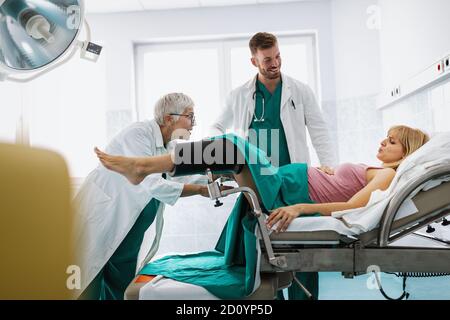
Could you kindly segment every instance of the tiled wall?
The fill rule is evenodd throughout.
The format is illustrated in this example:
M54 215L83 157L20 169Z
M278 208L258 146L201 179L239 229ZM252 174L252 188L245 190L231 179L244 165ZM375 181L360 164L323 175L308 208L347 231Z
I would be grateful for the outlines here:
M433 122L431 109L430 92L428 89L417 93L412 96L400 101L395 104L382 109L384 128L388 128L394 125L402 124L421 129L430 133L433 129Z
M107 112L107 142L111 141L113 137L123 129L132 123L132 114L131 110L112 110Z
M450 131L450 78L446 82L431 89L430 92L430 96L431 110L433 122L433 128L435 132L446 132Z
M380 140L384 136L381 111L377 110L377 95L360 97L347 99L336 102L336 120L339 163L344 163L348 162L357 163L363 163L375 165L379 163L375 158Z
M381 140L391 126L402 124L421 129L432 135L437 132L450 131L450 79L444 82L416 93L394 104L378 110L377 95L353 98L339 101L335 103L336 117L336 131L339 159L339 163L352 162L359 162L376 165L380 163L375 157ZM333 106L333 103L329 102L323 105ZM330 118L329 122L334 121Z
M404 124L421 129L432 135L437 132L445 132L450 131L450 80L418 92L408 98L404 99L393 105L382 109L384 129L396 124Z
M335 146L335 151L337 159L338 164L339 162L339 140L338 136L337 117L337 110L336 105L337 105L335 101L324 101L322 104L322 110L325 122L327 123L329 129L330 135L332 142ZM311 153L315 150L311 149ZM314 160L315 159L313 155L312 160Z

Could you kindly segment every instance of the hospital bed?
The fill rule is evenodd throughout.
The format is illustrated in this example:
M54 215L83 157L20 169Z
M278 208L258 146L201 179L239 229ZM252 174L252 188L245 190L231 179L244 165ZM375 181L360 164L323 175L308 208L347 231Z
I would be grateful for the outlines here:
M249 214L253 214L258 220L257 232L261 250L259 267L260 277L260 286L246 299L275 299L277 291L288 287L295 281L310 298L314 298L295 276L295 272L341 272L344 277L349 278L374 271L406 274L450 274L450 245L430 234L425 245L417 245L418 239L408 242L413 244L397 245L401 240L423 237L424 233L417 233L423 228L450 215L450 163L445 163L434 166L423 175L415 179L393 196L385 210L377 228L356 235L341 231L332 225L339 220L332 217L308 218L334 222L325 224L324 230L310 231L296 231L291 228L282 233L270 233L265 224L265 216L262 211L255 192L247 187L221 191L218 180L213 180L213 173L239 173L244 165L241 158L235 156L231 164L206 163L194 164L178 163L170 175L174 176L198 173L206 173L209 178L208 190L211 198L220 206L220 198L239 192L248 194L251 200ZM130 285L125 294L125 299L138 299L143 288L155 279L138 277ZM204 150L211 142L201 141L182 145L176 148L185 148L190 145ZM184 287L190 292L189 299L214 298L204 292L196 296L191 289ZM415 208L406 215L399 216L402 206L407 202ZM224 153L236 153L236 148L227 140L224 144ZM427 188L433 181L438 181L433 187Z

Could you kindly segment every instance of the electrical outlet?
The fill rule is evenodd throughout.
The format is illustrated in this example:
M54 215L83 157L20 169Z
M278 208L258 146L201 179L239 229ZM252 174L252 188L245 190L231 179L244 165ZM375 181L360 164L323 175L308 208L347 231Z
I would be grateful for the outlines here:
M392 98L396 98L397 96L396 92L396 88L393 88L391 91L391 96Z
M383 100L384 106L388 105L393 102L411 94L423 88L428 85L436 83L450 76L450 54L436 61L427 68L422 71L409 79L403 82L399 85L395 87L391 87L390 89L385 91ZM448 92L450 98L450 90Z
M444 72L444 61L439 61L435 66L435 72L437 72L437 74L440 74Z
M444 60L444 68L445 72L450 72L450 56L447 56Z
M398 86L396 87L391 90L390 91L390 97L396 99L394 98L398 98L401 94L401 91L400 86Z

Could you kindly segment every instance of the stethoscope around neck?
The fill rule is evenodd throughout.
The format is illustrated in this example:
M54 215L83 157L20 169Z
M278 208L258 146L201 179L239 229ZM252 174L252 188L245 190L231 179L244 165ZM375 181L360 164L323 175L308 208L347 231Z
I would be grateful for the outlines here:
M261 91L257 85L256 88L256 89L253 94L253 99L255 103L254 116L254 122L263 122L265 121L264 116L265 118L265 98L263 93L262 90ZM259 119L256 115L256 110L257 100L258 95L261 97L262 101L262 114L260 118Z

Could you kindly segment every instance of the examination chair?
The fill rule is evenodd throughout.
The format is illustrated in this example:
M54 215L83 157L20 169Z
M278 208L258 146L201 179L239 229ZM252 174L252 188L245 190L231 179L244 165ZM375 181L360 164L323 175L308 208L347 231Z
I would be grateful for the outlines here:
M18 145L0 144L0 255L1 259L0 272L0 299L14 300L19 299L69 299L73 296L66 284L70 274L65 273L73 260L71 240L72 212L70 205L70 188L69 177L66 165L62 157L53 152Z
M177 163L171 175L173 176L204 173L210 178L208 188L211 199L220 204L220 198L238 192L247 193L251 200L249 214L253 214L258 220L258 235L261 251L260 265L261 285L246 299L276 299L277 291L290 286L295 281L310 298L314 298L302 284L294 276L296 272L341 272L344 277L349 278L373 271L370 266L377 266L379 272L394 272L406 275L412 273L418 274L422 273L433 274L450 274L450 244L431 235L427 236L434 245L426 246L401 246L396 244L399 239L406 237L420 237L424 235L416 232L436 221L440 221L450 214L450 168L450 164L437 165L404 188L391 199L377 228L355 236L344 235L332 230L272 233L267 228L264 222L265 218L254 192L248 188L237 188L230 190L220 191L219 180L213 181L213 174L238 173L242 169L243 161L238 155L231 164L211 163L194 164ZM153 278L139 275L130 285L125 294L125 299L138 299L140 289ZM175 150L176 159L188 149L204 150L204 148L220 141L201 141L178 145ZM411 199L418 211L397 220L396 215L406 199ZM223 152L235 154L237 150L233 144L227 140L219 148L223 148ZM443 178L449 178L439 185L428 190L422 190L424 184ZM143 266L150 261L149 257L143 262Z

